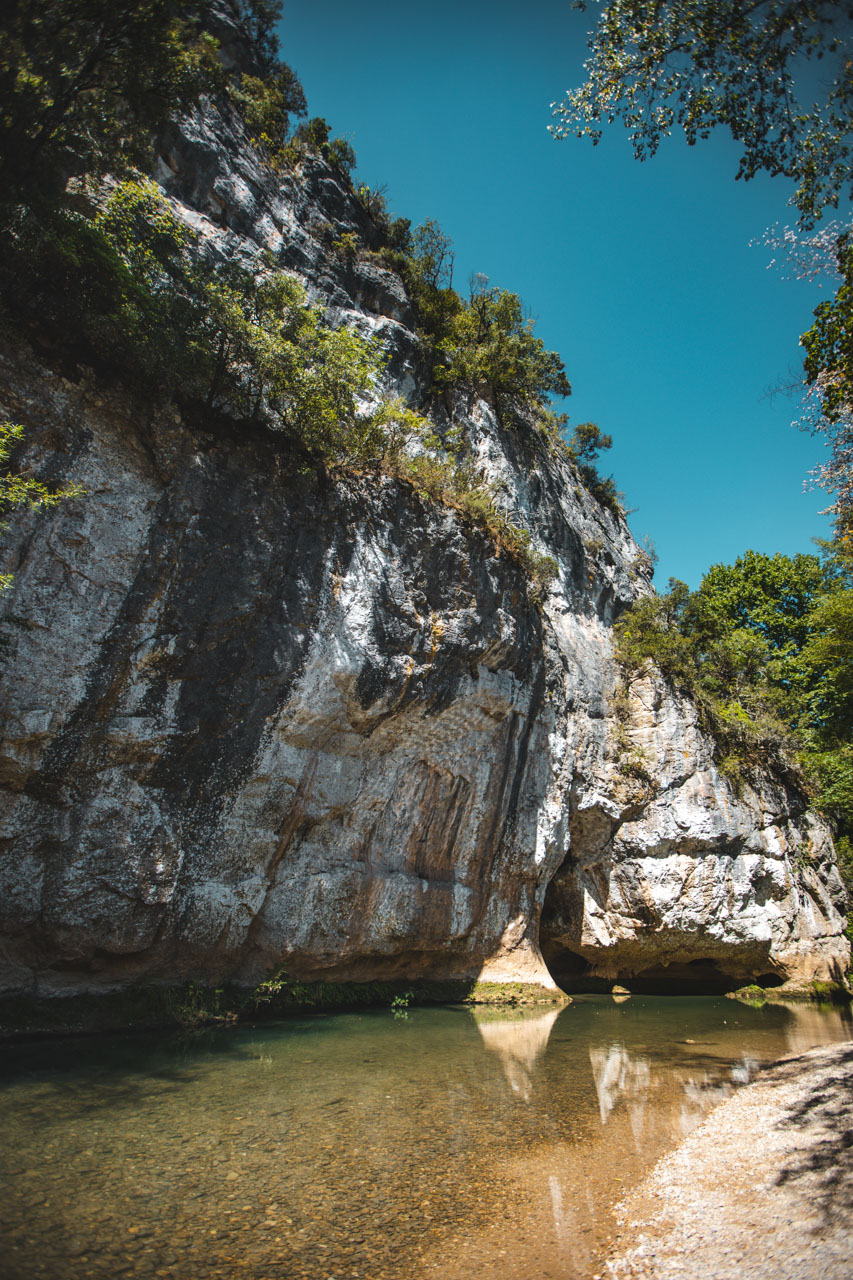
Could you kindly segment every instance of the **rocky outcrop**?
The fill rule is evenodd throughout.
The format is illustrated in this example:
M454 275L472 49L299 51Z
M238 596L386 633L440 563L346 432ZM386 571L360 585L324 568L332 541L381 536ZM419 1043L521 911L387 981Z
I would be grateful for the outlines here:
M768 770L734 786L715 763L712 742L699 730L693 705L647 675L631 683L627 724L617 720L609 759L593 785L578 795L570 823L570 856L548 885L542 947L563 984L620 981L632 989L709 990L750 983L795 985L844 973L844 945L837 935L837 919L844 906L827 825L806 808L794 785Z
M689 703L649 676L633 685L616 734L611 623L638 592L648 590L647 565L621 518L596 503L566 459L554 456L526 423L504 430L487 398L455 407L480 466L560 573L541 609L532 601L522 569L455 512L422 500L409 484L373 473L293 477L274 433L183 419L173 409L151 408L88 375L65 377L10 340L3 351L0 413L23 423L47 478L78 481L86 497L19 520L5 541L15 585L0 601L4 666L0 883L4 991L50 994L179 979L252 983L276 968L306 978L440 977L554 983L539 946L560 981L689 978L727 982L834 977L848 961L830 835L793 786L769 774L732 790ZM206 107L164 139L158 178L210 257L252 265L264 254L299 275L333 320L376 335L387 353L387 386L417 405L423 382L413 312L400 279L367 255L348 262L330 247L348 230L369 245L375 230L343 179L318 157L276 179L246 145L238 123Z

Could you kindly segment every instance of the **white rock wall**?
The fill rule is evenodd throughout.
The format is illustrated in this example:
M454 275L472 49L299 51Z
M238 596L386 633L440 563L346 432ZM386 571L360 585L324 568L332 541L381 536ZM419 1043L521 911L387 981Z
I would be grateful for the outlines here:
M623 521L584 490L570 463L552 455L525 423L504 431L487 400L454 408L486 477L503 485L502 501L560 570L540 615L517 566L453 512L424 503L407 485L376 477L298 481L288 475L274 435L186 424L82 378L68 382L13 345L3 354L0 412L28 425L33 449L54 476L79 481L87 497L17 523L7 547L16 585L0 601L0 634L5 664L0 819L0 981L6 991L60 992L180 978L250 982L279 967L301 978L458 977L553 984L539 940L556 975L602 979L716 973L733 980L830 978L846 965L840 889L827 830L788 781L751 777L738 794L720 771L690 703L651 678L634 682L621 746L615 733L611 622L647 583L647 565ZM376 235L343 181L319 159L275 182L241 140L236 123L205 112L169 132L158 176L210 255L251 265L263 250L300 275L334 320L379 334L389 356L386 388L419 403L423 364L401 280L371 260L345 264L328 247L344 231ZM644 771L626 767L624 734ZM434 409L439 430L453 405Z

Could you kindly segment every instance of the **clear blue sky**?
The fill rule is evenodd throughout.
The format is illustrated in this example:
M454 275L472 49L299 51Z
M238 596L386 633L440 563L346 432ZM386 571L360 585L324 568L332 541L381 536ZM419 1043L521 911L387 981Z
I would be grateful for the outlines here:
M802 492L805 473L822 459L821 442L790 427L798 401L765 393L800 372L799 337L826 291L766 269L771 253L748 243L776 221L794 223L786 179L735 182L738 149L722 132L692 149L673 136L652 161L634 162L625 128L615 124L597 149L585 138L556 142L549 134L550 103L582 80L587 34L599 6L578 14L566 0L432 0L425 5L396 0L285 0L280 53L302 78L311 115L320 115L357 150L357 178L385 188L390 210L417 223L433 216L455 243L457 289L476 271L521 295L537 322L537 334L564 359L574 392L565 406L573 423L592 419L615 440L603 463L624 492L635 537L651 536L660 557L656 578L660 590L673 575L696 587L704 570L752 548L769 553L812 550L811 539L829 532L823 491Z

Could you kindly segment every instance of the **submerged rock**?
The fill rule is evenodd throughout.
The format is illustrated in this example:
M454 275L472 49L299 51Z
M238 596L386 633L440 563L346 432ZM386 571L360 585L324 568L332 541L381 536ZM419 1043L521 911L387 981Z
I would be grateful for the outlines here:
M79 482L87 497L19 520L9 537L14 586L0 601L4 666L0 902L3 991L60 994L179 979L252 984L275 969L309 981L420 977L569 986L636 978L657 985L832 980L847 966L841 891L828 831L791 780L768 770L734 792L689 701L650 675L631 684L623 736L614 735L612 621L648 584L648 565L621 517L599 503L527 422L502 427L487 397L452 406L484 473L503 485L503 502L560 570L540 609L518 564L457 512L422 499L410 484L372 473L293 477L275 434L154 410L90 374L71 381L10 340L0 364L0 413L27 424L32 448L50 478ZM346 262L328 246L346 232L370 242L370 221L340 174L317 156L278 178L261 164L235 123L208 106L169 131L157 176L210 258L259 265L267 254L298 275L335 320L377 335L388 357L386 387L417 405L425 391L413 309L399 277L366 256Z

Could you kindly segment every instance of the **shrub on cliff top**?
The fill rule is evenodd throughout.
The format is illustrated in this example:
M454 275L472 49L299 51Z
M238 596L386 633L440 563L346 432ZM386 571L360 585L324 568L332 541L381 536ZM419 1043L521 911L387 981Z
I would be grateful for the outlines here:
M376 431L359 409L360 400L372 390L382 363L377 347L351 328L331 329L321 308L307 304L302 284L281 272L269 271L258 276L237 266L212 267L195 252L195 237L151 180L131 180L117 185L94 220L63 211L41 219L32 215L21 223L9 266L22 265L27 294L16 299L23 311L38 306L48 289L54 294L51 332L71 345L75 354L138 385L155 386L159 395L216 409L240 421L263 422L283 432L310 457L335 461L377 455Z
M290 164L296 164L306 152L314 152L320 155L341 171L347 177L356 164L356 155L350 144L344 139L331 137L329 124L321 117L315 117L297 127L291 141L285 149L283 158Z
M381 463L483 527L542 584L556 568L532 550L529 536L501 511L492 492L407 409L364 410L383 363L376 345L351 328L332 329L322 309L308 305L301 284L279 271L252 272L205 262L194 235L156 185L137 172L151 160L151 138L173 112L206 94L227 95L242 115L254 146L276 167L314 149L347 173L356 161L349 143L330 137L327 122L314 117L287 142L291 115L305 114L304 94L293 72L278 60L274 24L280 6L267 0L230 0L233 14L255 40L261 75L225 70L216 40L204 28L212 13L211 0L175 7L166 0L129 5L122 0L19 0L0 34L0 220L11 234L0 277L6 309L30 324L59 355L80 359L149 391L283 431L307 461L342 464ZM381 193L361 187L361 200L405 265L434 358L435 386L491 387L499 409L543 403L549 394L569 394L561 360L536 337L516 295L478 283L465 303L453 289L450 242L432 222L412 232L407 219L390 219ZM414 453L399 445L415 418L421 441Z
M252 145L261 152L273 168L280 169L287 159L287 141L290 117L304 115L307 108L303 89L294 72L282 62L268 77L259 77L243 74L230 90L230 97L239 111L250 133Z
M391 262L401 273L417 308L422 339L430 354L432 383L437 391L460 386L474 393L492 390L498 412L507 417L512 409L545 407L551 395L565 397L572 393L561 358L534 335L534 321L525 315L521 301L516 293L491 287L486 276L474 276L467 301L452 287L453 263L452 242L431 219L411 233L405 219L387 223L394 228L395 244L390 253Z
M272 163L281 163L291 115L305 114L305 98L295 73L279 59L275 27L282 5L266 0L231 0L232 14L252 45L260 76L225 70L217 39L211 34L212 0L191 0L180 5L161 0L11 0L0 28L0 222L7 223L20 205L41 208L63 204L68 177L96 178L108 172L121 176L136 168L150 169L153 138L175 112L198 101L202 94L229 96L245 119L254 142Z

